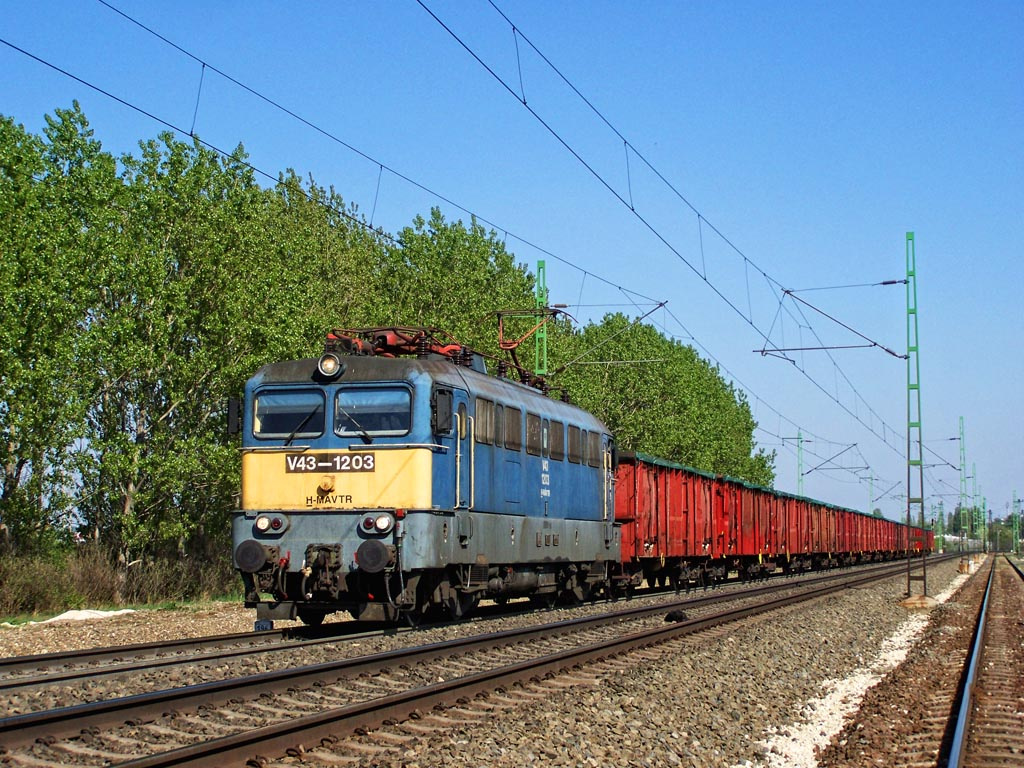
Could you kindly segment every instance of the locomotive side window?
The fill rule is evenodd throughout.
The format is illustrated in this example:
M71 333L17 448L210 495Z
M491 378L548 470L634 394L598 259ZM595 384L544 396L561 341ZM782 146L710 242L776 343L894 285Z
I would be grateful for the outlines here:
M565 457L565 431L563 423L558 421L550 421L550 435L549 439L550 457L552 460L563 461Z
M504 433L505 447L510 450L517 451L521 451L522 447L522 412L519 408L507 407L504 422Z
M588 465L592 467L601 467L601 444L600 433L596 432L588 432L587 461Z
M542 428L540 416L528 412L526 416L527 437L526 444L528 454L539 456L542 452Z
M568 460L572 463L579 464L583 462L581 429L573 425L568 425Z
M494 412L495 404L491 401L481 398L476 398L476 412L475 434L476 442L487 444L494 442Z
M340 436L363 436L367 435L394 436L407 434L411 427L411 395L409 390L403 387L385 388L374 388L352 387L339 390L335 402L335 432Z
M323 434L325 422L325 405L323 393L316 391L276 391L257 394L254 404L254 435L258 438L269 439L318 437Z
M503 406L499 404L495 404L493 414L493 443L496 447L500 447L503 443L503 437L504 433L503 428Z

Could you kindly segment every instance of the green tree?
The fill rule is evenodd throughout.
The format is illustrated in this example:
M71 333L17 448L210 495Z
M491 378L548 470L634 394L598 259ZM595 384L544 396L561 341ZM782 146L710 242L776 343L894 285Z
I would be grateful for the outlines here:
M496 310L532 308L534 279L495 235L475 222L447 221L436 208L392 237L371 230L337 192L286 171L270 189L258 185L241 146L228 158L168 134L140 144L138 153L116 159L102 149L77 104L48 116L44 135L33 136L7 118L0 118L0 515L20 550L51 550L79 527L123 558L226 554L229 518L238 484L239 453L225 436L225 402L260 365L275 360L318 355L325 331L343 325L411 325L434 327L479 350L495 349ZM621 445L766 485L772 484L774 457L753 445L754 421L745 398L692 349L618 314L576 332L560 321L551 326L551 362L647 360L644 364L570 366L553 381L608 423ZM515 338L534 323L524 318L506 329Z
M716 368L702 359L692 347L667 338L650 326L632 322L622 314L610 314L601 323L588 325L577 334L557 333L556 349L565 371L556 378L580 405L602 417L623 448L643 451L707 471L725 474L770 487L774 479L774 454L755 447L753 433L756 425L744 395L723 379Z
M117 234L114 214L121 191L113 158L101 149L77 104L46 118L45 140L29 135L9 118L0 118L0 398L0 455L3 467L0 513L18 549L25 551L48 549L68 534L72 521L75 475L70 454L81 445L82 421L88 389L89 367L83 369L75 347L90 323L90 304L95 288L92 271L93 255Z
M357 265L375 260L376 239L353 234L340 199L310 183L309 190L290 172L270 191L257 186L240 147L228 159L168 134L141 146L141 157L122 157L129 204L123 212L122 241L106 253L101 265L102 303L97 310L88 354L97 361L96 395L89 413L91 466L83 474L89 488L88 519L126 558L154 552L205 552L224 547L238 479L238 452L225 441L223 401L260 365L274 359L316 354L324 331L362 302Z
M533 279L524 266L518 265L494 232L488 232L473 220L468 227L460 221L447 222L438 208L433 208L429 222L420 217L398 234L397 244L389 248L373 282L375 301L366 316L370 324L434 327L448 332L461 343L482 350L494 349L497 323L492 314L498 310L533 307Z

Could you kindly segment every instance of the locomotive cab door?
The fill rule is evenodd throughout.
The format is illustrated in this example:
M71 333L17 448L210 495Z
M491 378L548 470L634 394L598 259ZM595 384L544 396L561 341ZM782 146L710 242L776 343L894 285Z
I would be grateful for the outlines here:
M437 385L432 394L432 428L435 438L444 450L446 473L439 478L442 490L439 501L446 506L450 504L452 509L468 509L472 507L474 472L473 464L472 419L468 414L469 400L466 391Z
M474 418L469 415L468 404L465 398L457 397L463 393L457 392L456 397L459 402L456 409L455 461L456 485L455 501L454 508L459 509L469 509L473 507L475 494L474 437Z

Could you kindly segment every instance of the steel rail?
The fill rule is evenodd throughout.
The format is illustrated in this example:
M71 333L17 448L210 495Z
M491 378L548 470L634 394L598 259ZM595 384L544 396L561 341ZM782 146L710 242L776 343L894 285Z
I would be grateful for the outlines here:
M985 593L980 607L968 658L965 665L966 672L950 749L950 755L947 768L960 768L966 756L968 731L973 707L977 672L983 654L988 606L994 582L995 568L997 558L993 558Z
M0 676L0 691L43 685L53 685L85 679L187 664L196 661L214 661L261 653L271 653L299 647L307 648L336 641L397 634L413 630L391 624L381 629L370 629L354 623L333 623L322 627L293 627L275 630L152 642L131 645L84 649L26 656L0 658ZM842 578L844 574L830 574L811 579L811 583L829 579ZM710 598L688 598L694 606L706 602ZM219 653L215 649L230 646L239 646L247 641L252 645L230 648ZM9 677L17 673L35 671L39 674ZM92 665L111 662L115 664L100 669ZM506 616L517 613L506 608L500 615ZM758 594L756 590L745 590L742 594ZM62 667L61 671L49 672L44 670ZM429 625L435 627L448 625L443 622ZM66 669L71 664L83 665L73 669ZM538 609L526 608L519 613ZM636 597L659 593L655 591ZM789 587L772 585L777 589Z
M593 617L577 618L537 627L510 630L366 656L323 663L300 668L274 671L230 680L209 682L177 689L149 693L0 719L0 741L11 747L26 746L41 738L70 738L87 729L106 729L157 718L171 709L221 705L238 696L252 697L293 687L309 686L332 677L336 679L376 671L391 664L406 664L430 661L460 653L526 642L531 638L558 633L574 632L585 626L595 627L693 605L694 601L679 601ZM784 604L812 599L830 592L857 586L902 573L902 563L892 567L854 576L828 586L817 586L772 602ZM646 632L645 636L662 637L675 632L703 628L706 619L695 619ZM737 618L763 609L754 607L726 613ZM758 591L800 588L791 584L760 587ZM742 593L728 593L730 599L750 596ZM703 598L702 602L727 597L718 595Z
M294 640L306 642L340 637L366 632L368 627L351 623L334 622L321 626L298 626L267 630L200 637L164 640L126 645L97 647L22 656L0 657L0 674L9 674L34 669L42 669L74 663L94 663L120 660L129 657L138 657L149 654L190 652L223 646L237 645L247 642L269 644Z
M524 641L530 637L556 632L565 633L588 627L595 627L726 599L742 599L800 586L791 583L773 585L741 591L630 609L600 616L570 619L537 627L514 629L431 644L415 649L403 649L313 665L296 669L277 670L235 679L209 682L183 688L148 693L0 719L0 740L13 746L27 744L43 736L72 736L87 728L107 728L121 725L129 719L138 720L158 716L170 708L183 708L226 701L237 696L252 696L279 691L282 687L311 684L329 674L343 676L376 670L398 660L403 663L430 661L438 657ZM883 578L901 572L902 563L861 575L861 579ZM846 574L826 577L829 581L845 578Z
M0 673L20 672L24 670L45 668L75 662L93 662L114 661L128 657L148 653L161 652L192 651L216 642L226 644L244 642L248 640L260 641L274 638L287 639L283 631L271 630L262 632L242 633L127 645L89 648L23 656L0 657Z
M309 644L336 639L340 637L392 634L409 631L413 628L392 624L380 628L370 624L333 622L322 626L304 626L192 638L173 639L126 645L97 647L22 656L0 657L0 675L9 675L32 670L36 671L76 664L118 662L128 658L159 654L190 653L223 646L238 645L245 642L273 644L272 648L290 640L299 640ZM55 682L73 679L81 675L60 673L52 676L39 675L34 683ZM20 687L24 685L20 677L9 680L0 679L0 690L6 687ZM111 670L111 674L140 668L134 661ZM438 622L428 625L432 627L445 626L449 622ZM645 592L634 595L638 597L656 593ZM538 609L524 607L523 613ZM490 611L476 617L490 617ZM501 615L517 612L506 609ZM175 663L185 663L184 658Z
M1005 559L1016 572L1021 579L1024 580L1024 570L1013 560L1009 556L1004 554Z
M231 764L258 764L266 754L282 754L300 744L304 747L339 732L377 726L386 719L405 719L415 712L475 696L480 693L562 672L585 664L661 643L706 629L798 603L812 600L847 588L882 579L891 574L876 574L858 576L847 583L819 587L805 592L700 618L646 630L596 644L568 650L388 696L286 721L239 734L210 740L162 753L121 763L119 768L166 768L170 766L192 766L196 768L219 768Z
M86 649L81 653L58 653L3 659L12 663L0 667L0 672L12 673L24 670L54 668L58 665L79 664L98 664L104 662L120 662L103 668L84 666L73 669L0 679L0 692L41 685L52 685L93 678L207 661L212 662L256 654L271 653L387 634L395 634L408 629L393 627L388 631L345 630L332 635L313 637L309 639L287 639L296 636L296 630L310 629L299 627L285 629L148 643L129 646ZM125 661L126 657L136 656L135 660ZM153 654L147 658L137 658L145 654ZM251 646L239 645L250 640ZM352 630L359 625L352 624Z

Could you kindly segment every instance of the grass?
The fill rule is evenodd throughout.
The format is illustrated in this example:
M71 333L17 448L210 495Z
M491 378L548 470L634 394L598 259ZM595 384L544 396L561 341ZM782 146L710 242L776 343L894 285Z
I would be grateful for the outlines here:
M65 554L51 557L29 556L8 556L0 559L0 616L0 620L15 624L52 617L68 610L91 608L102 610L141 608L153 610L174 610L213 600L241 601L241 586L228 558L200 563L193 559L153 560L128 568L119 565L91 546L83 546Z

